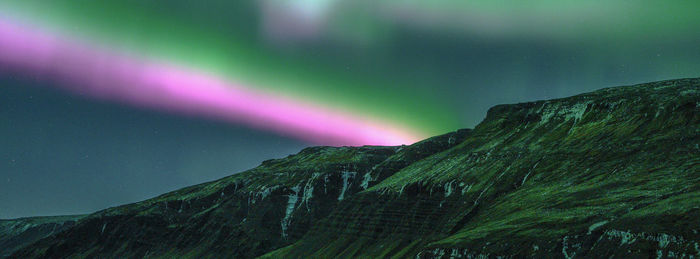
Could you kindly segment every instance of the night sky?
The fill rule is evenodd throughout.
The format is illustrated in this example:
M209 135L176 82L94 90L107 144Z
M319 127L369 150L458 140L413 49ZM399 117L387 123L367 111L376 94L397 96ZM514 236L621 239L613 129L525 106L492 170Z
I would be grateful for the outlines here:
M525 5L515 1L496 4L487 1L461 5L460 1L438 1L428 7L416 2L375 4L371 1L319 0L286 4L279 1L211 1L196 3L189 1L28 1L10 1L0 4L0 38L18 30L48 33L75 45L52 45L51 54L33 55L34 49L0 40L0 218L85 213L145 199L186 186L213 180L257 166L262 160L284 157L310 145L405 143L457 129L476 126L492 105L563 97L607 87L676 78L700 76L700 16L696 15L699 4L671 1L659 3L644 0L634 5L620 0L581 4L546 1ZM252 99L248 108L224 109L192 94L165 103L160 93L124 74L107 74L115 56L135 61L136 72L146 71L138 64L177 64L179 72L212 75L259 94L264 99ZM308 110L272 110L285 116L276 117L257 112L269 108L263 96L288 97L292 106L322 112L311 124L315 128L295 124ZM207 84L174 84L172 89L187 89L189 93L206 92ZM88 50L84 56L68 53L65 46ZM334 126L335 116L347 118L347 128ZM353 132L370 126L379 129L365 135Z

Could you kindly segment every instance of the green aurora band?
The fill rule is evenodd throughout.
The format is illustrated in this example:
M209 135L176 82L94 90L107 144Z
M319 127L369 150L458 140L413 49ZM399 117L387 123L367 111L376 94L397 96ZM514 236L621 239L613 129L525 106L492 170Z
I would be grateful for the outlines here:
M188 16L176 10L170 10L151 1L92 1L70 0L66 1L22 1L2 3L0 14L8 16L73 37L88 39L96 43L150 58L155 58L238 81L262 90L275 92L294 98L359 114L382 118L405 125L428 136L452 130L460 126L453 113L440 105L440 101L427 91L420 92L418 87L412 87L413 83L396 77L369 75L357 75L352 71L339 71L331 69L322 61L307 57L293 58L276 55L251 36L255 27L255 14L246 13L253 9L226 9L234 19L228 21L231 26L208 16ZM214 6L222 3L212 2Z
M311 45L306 48L332 49L317 57L293 48L281 49L262 37L261 5L267 2L283 3L277 0L241 1L211 0L203 4L197 1L178 0L166 1L144 0L100 1L78 0L15 0L0 2L0 15L8 16L68 35L88 39L141 56L154 58L237 81L257 90L267 91L358 114L387 119L430 136L464 127L461 113L442 99L452 97L430 88L442 82L424 80L405 71L442 78L440 68L419 65L401 70L403 65L384 56L383 49L395 46L378 44L373 45L377 57L368 62L345 65L333 56L334 50L323 44ZM693 41L700 23L700 16L696 15L700 2L684 1L544 1L459 1L455 0L419 1L382 1L300 0L292 2L314 7L331 2L341 6L342 12L332 12L333 19L327 24L335 35L346 35L357 42L348 44L348 52L373 42L400 41L392 44L412 44L398 35L407 28L421 28L453 37L462 36L477 39L505 39L509 41L536 39L558 46L587 46L582 48L590 52L623 51L620 55L633 57L639 52L655 51L653 42L666 42L675 39ZM700 67L691 58L674 60L670 65L653 66L659 74L680 77L692 74ZM514 99L528 89L514 89L499 94ZM518 71L517 62L509 62L503 68ZM588 68L584 62L581 68L597 71L598 67ZM504 76L518 75L503 71ZM425 58L433 58L429 51ZM630 42L630 47L619 46ZM456 84L469 84L474 82L460 82ZM384 63L376 66L375 61Z

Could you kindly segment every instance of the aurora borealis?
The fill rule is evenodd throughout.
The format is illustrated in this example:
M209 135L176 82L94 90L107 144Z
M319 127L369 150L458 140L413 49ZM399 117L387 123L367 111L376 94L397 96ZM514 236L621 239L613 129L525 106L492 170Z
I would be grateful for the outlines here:
M215 77L190 71L167 64L155 64L95 48L80 42L71 42L52 35L43 34L21 26L14 25L6 21L0 21L0 62L53 78L65 80L65 84L75 91L99 98L114 99L140 106L156 108L241 122L265 129L271 129L320 144L349 145L394 145L412 143L424 137L375 120L331 110L327 108L282 97L253 91Z
M14 209L0 212L0 217L82 212L141 199L176 188L222 177L253 166L263 160L288 154L309 145L405 144L460 128L474 127L493 105L563 97L610 86L696 76L700 68L700 18L695 13L698 3L677 1L659 2L597 1L582 3L570 1L539 1L525 4L518 1L386 1L305 0L288 2L275 0L245 1L130 0L116 1L58 0L0 1L0 82L4 82L0 113L6 123L0 124L0 158L0 206ZM69 210L52 209L51 195L27 193L20 186L36 185L64 197L87 196L103 189L111 190L89 204L79 202ZM24 204L40 201L47 206L45 211ZM45 166L35 166L36 161L44 161Z

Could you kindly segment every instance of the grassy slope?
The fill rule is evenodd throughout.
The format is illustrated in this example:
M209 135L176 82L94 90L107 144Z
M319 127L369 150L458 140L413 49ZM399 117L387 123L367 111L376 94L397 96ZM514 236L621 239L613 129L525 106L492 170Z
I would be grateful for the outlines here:
M85 215L70 215L66 216L31 217L26 218L10 219L0 220L0 257L8 256L16 250L24 246L61 231L71 226Z
M426 140L411 146L397 147L311 147L287 158L264 161L259 167L215 181L185 188L140 202L107 209L90 215L78 225L54 237L42 240L14 254L15 257L75 257L80 258L109 257L198 257L219 258L223 257L250 258L289 244L301 238L314 223L328 214L343 200L387 177L414 161L458 144L470 131L462 130Z
M419 254L423 256L453 255L458 256L498 255L509 256L546 256L569 257L575 254L593 256L615 255L619 256L696 255L700 228L700 189L699 123L700 79L689 79L606 89L569 98L494 107L466 140L456 147L412 164L373 187L353 197L356 206L340 206L322 225L292 246L269 253L268 257L291 256L327 256L341 254L348 256L399 256ZM416 231L390 227L421 228L427 221L439 222L430 230ZM388 222L374 223L363 218L388 218L404 217ZM421 209L411 208L432 200L433 204ZM386 213L356 213L356 211L386 211ZM369 204L372 197L383 197ZM316 242L321 237L327 240L322 243ZM354 212L355 216L343 216Z

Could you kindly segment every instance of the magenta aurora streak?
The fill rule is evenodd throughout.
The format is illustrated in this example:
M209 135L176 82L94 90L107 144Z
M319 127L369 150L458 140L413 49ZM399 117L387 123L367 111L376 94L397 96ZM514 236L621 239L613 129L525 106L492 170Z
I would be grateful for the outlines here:
M350 113L304 101L260 91L199 71L157 60L141 58L75 38L66 37L9 21L0 19L0 69L16 71L43 79L58 81L60 86L74 93L95 98L121 102L136 106L164 110L180 114L208 117L235 123L242 123L256 128L268 130L318 144L333 145L387 145L410 144L422 138L422 134L416 134L409 129L355 113Z

